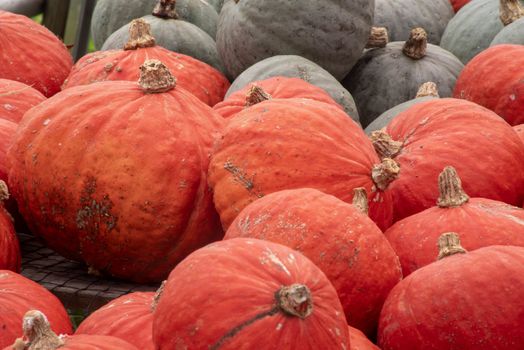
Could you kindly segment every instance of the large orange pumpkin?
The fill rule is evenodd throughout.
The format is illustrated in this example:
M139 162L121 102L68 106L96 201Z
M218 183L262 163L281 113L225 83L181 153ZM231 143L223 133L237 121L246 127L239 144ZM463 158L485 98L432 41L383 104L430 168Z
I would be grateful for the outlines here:
M14 272L6 270L0 270L0 347L1 349L14 343L15 339L22 336L22 321L26 312L32 309L37 308L46 314L53 330L59 334L70 334L72 330L71 324L67 313L60 301L50 292L40 285Z
M49 247L70 258L83 260L94 269L107 272L115 276L141 282L163 280L174 265L195 249L222 237L222 231L212 201L212 195L207 185L206 173L213 139L222 127L223 119L210 108L185 90L175 86L175 80L161 61L151 60L143 64L140 84L124 81L103 82L67 89L29 111L21 124L9 153L11 190L19 205L20 211L34 232L45 240Z
M227 228L242 209L255 200L271 193L287 189L304 188L314 188L335 196L347 202L352 202L354 188L364 187L367 192L370 205L370 216L383 230L390 225L392 217L391 198L387 186L398 175L399 169L394 161L386 160L382 163L375 152L372 145L359 125L352 120L340 109L332 105L308 99L293 98L295 99L273 99L261 102L239 113L229 120L222 137L217 143L209 166L209 182L214 191L214 203L220 215L223 227Z
M325 349L348 349L349 338L346 320L335 290L322 271L300 253L279 244L255 239L235 238L214 243L198 250L190 255L173 270L166 283L153 317L153 339L157 349L218 349L222 350L275 349L302 350Z
M48 97L60 91L60 87L72 68L72 57L65 46L51 31L27 17L0 10L0 78L19 81L33 87Z
M40 92L25 84L12 80L4 79L0 79L0 119L4 119L13 122L18 123L22 118L25 112L29 109L40 103L46 99Z
M149 24L142 19L138 19L133 21L130 27L130 37L129 41L122 50L101 51L88 54L82 58L76 63L64 84L64 88L88 84L95 82L114 80L120 80L137 81L140 73L139 67L147 59L157 59L163 62L177 78L177 84L197 97L203 102L211 106L222 101L230 85L226 77L216 69L203 62L186 55L170 51L162 47L155 45L155 39L151 36Z
M367 208L367 196L361 189L355 198L357 206L346 203L337 198L313 189L295 189L272 193L248 205L236 218L226 232L225 239L240 237L261 239L283 244L300 252L310 259L324 272L337 291L349 324L364 331L367 335L374 335L382 305L389 292L402 278L399 260L389 243L375 223L358 207Z

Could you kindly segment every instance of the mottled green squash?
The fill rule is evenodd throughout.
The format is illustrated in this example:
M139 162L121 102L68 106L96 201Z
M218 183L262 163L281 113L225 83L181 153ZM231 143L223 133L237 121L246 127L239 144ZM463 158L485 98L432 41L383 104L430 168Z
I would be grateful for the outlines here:
M493 46L501 44L509 44L524 45L524 17L519 19L504 27L495 37L489 46Z

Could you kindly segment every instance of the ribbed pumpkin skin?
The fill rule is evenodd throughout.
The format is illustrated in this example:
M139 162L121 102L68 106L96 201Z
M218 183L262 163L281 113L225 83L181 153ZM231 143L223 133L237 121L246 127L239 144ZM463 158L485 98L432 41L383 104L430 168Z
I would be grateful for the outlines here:
M152 339L152 331L153 313L151 307L155 293L151 292L135 292L120 297L113 300L84 319L76 331L75 335L83 334L98 335L103 335L117 337L130 343L142 350L154 350L154 345Z
M359 330L350 326L348 326L350 341L350 350L380 350L380 348L379 348L374 344Z
M240 211L250 203L265 195L282 190L306 187L317 189L347 202L352 201L354 188L363 187L367 190L370 206L370 217L383 229L390 227L392 216L390 191L377 191L371 177L371 170L374 164L381 164L369 140L359 126L337 107L316 101L305 99L275 99L259 103L239 113L229 120L221 139L217 141L209 168L209 182L214 191L214 203L220 215L223 226L226 230Z
M7 151L10 146L15 134L17 130L18 125L14 122L3 119L0 118L0 179L8 183L7 176L9 169L7 162Z
M115 81L99 83L67 89L36 107L26 114L8 155L11 163L9 178L11 192L19 204L20 210L33 231L43 237L50 247L66 257L83 260L93 267L119 277L140 282L163 280L174 265L193 250L221 237L222 233L207 184L206 173L213 139L222 126L223 119L188 92L178 87L166 93L144 94L136 83Z
M389 186L394 200L395 222L433 206L438 195L437 177L445 166L454 166L462 180L464 190L470 197L482 197L501 201L509 204L521 206L524 196L524 146L510 126L494 113L476 104L463 100L443 98L417 104L399 115L387 126L386 131L394 140L405 143L399 155L394 158L400 164L401 172L398 178Z
M339 80L344 77L359 58L368 39L373 19L374 7L374 0L356 0L340 2L335 0L311 1L294 1L267 0L263 1L227 1L222 8L219 18L216 39L218 51L231 78L234 79L249 67L261 60L277 55L300 55L316 63L328 71Z
M411 29L418 27L423 27L428 34L428 42L438 45L447 24L454 14L453 10L448 0L375 0L374 27L386 27L388 31L389 42L408 40Z
M403 275L407 276L414 271L435 261L438 250L435 243L443 232L457 232L460 236L462 246L467 250L472 250L491 245L505 245L524 246L524 210L520 208L511 206L504 203L482 198L471 198L468 202L457 207L447 208L433 207L397 222L384 233L399 256L402 267Z
M73 68L64 85L64 89L80 85L90 84L94 82L118 80L137 81L140 74L139 66L147 59L158 59L168 67L172 74L176 77L178 86L190 92L206 104L212 106L222 100L230 85L229 81L218 71L206 64L188 56L172 52L159 46L134 50L118 50L102 51L89 54L80 59Z
M524 142L524 124L520 124L513 127L514 130L522 141Z
M18 241L11 217L9 215L2 205L0 205L0 270L10 270L15 272L19 272L21 267L21 255Z
M399 283L390 293L382 311L378 337L379 346L384 350L435 350L450 349L473 350L495 350L522 349L524 345L524 314L521 307L524 296L524 247L492 246L448 257L418 270Z
M6 12L0 10L0 66L0 78L14 80L27 84L39 91L47 97L51 96L60 91L60 87L72 67L72 58L64 44L51 32L46 28L38 24L27 17Z
M253 239L236 238L211 244L191 254L171 272L154 314L153 337L157 349L233 349L244 350L257 348L266 349L312 350L317 349L349 349L349 336L344 314L335 290L323 273L309 260L299 253L279 244ZM276 307L275 294L282 287L300 283L310 289L313 306L312 313L303 319L285 314L280 310L268 315ZM228 337L222 338L237 328L237 332Z
M510 24L504 27L494 38L490 45L493 46L503 44L509 44L524 45L524 18L519 18L521 19L516 20Z
M457 12L465 5L471 1L472 0L450 0L450 2L452 5L455 12Z
M376 330L381 307L389 292L402 278L399 260L392 248L376 224L357 208L334 197L313 189L297 189L276 192L268 195L247 206L237 217L226 232L225 239L240 237L262 239L285 245L304 254L324 272L337 291L349 324L372 336Z
M32 309L38 309L45 313L49 321L54 332L58 334L70 334L72 331L71 324L67 312L59 300L53 294L43 287L36 283L16 273L6 270L0 270L0 326L2 330L0 333L0 349L12 345L16 338L22 337L22 321L25 313Z
M524 45L498 45L485 50L468 63L458 78L453 95L457 98L462 98L479 104L493 111L506 120L509 124L514 125L524 123L524 72L522 68L524 61Z
M0 119L3 119L17 123L21 120L24 114L27 110L45 100L46 98L38 91L25 84L16 81L5 79L0 79Z
M138 350L143 348L138 348L130 343L118 338L109 336L87 335L78 335L74 334L76 335L65 337L65 344L57 349L64 350ZM4 350L12 350L8 348Z
M245 109L246 97L251 87L255 85L260 87L273 98L285 99L288 98L306 98L326 103L331 104L342 109L342 107L331 98L324 90L304 81L298 78L274 77L269 79L253 82L235 92L228 97L224 101L217 104L212 108L224 118L229 118Z

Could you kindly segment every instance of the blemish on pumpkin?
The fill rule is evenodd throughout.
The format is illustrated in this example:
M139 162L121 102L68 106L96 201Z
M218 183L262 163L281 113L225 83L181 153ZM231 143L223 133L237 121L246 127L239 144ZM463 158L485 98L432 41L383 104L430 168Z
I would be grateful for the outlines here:
M268 248L264 253L265 255L260 258L260 263L263 265L269 262L269 261L276 265L278 267L283 271L289 276L291 276L290 272L280 259Z
M276 330L279 331L282 329L283 325L282 323L278 323L276 327Z
M51 118L50 120L49 118L47 119L43 122L44 127L45 126L49 125L50 121L51 123Z
M233 176L234 180L238 182L252 194L260 198L263 197L263 194L255 191L254 187L255 187L253 182L255 174L249 178L247 173L243 172L239 167L236 166L229 160L224 163L224 169L230 172Z
M111 212L113 205L107 194L103 196L101 200L94 199L94 195L96 191L96 179L93 177L88 177L84 183L83 193L81 194L80 201L80 208L77 212L76 222L78 229L84 230L88 230L96 236L99 232L102 224L106 226L106 230L109 232L115 228L117 223L118 218L114 216Z
M113 64L112 63L108 63L104 66L104 70L107 72L110 72L113 67Z

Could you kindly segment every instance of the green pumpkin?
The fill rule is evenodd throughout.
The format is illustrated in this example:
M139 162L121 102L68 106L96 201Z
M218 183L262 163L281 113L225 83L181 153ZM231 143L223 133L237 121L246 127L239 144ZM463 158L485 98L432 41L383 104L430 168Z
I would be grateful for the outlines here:
M272 77L281 76L292 78L299 78L311 84L323 89L339 104L343 107L345 111L351 118L357 122L359 121L358 114L353 98L349 92L328 72L313 62L300 56L290 55L279 55L261 61L250 67L236 78L227 92L225 99L231 94L241 89L252 82L257 81L264 80Z
M469 62L476 55L490 46L496 35L505 27L500 13L504 14L504 22L509 24L521 17L524 13L521 3L517 0L474 0L464 6L449 23L442 37L440 46L445 49L451 52L465 64Z
M220 13L224 3L225 3L225 0L204 0L208 3L215 9L217 13Z
M349 1L329 0L300 1L296 0L230 0L225 3L221 11L217 31L217 49L231 78L235 78L246 69L261 60L276 55L299 55L316 63L328 71L338 79L343 79L360 56L366 44L370 31L373 18L374 0L353 0Z
M428 42L439 45L443 33L450 19L454 16L454 12L449 0L375 0L375 9L374 26L383 27L387 28L390 41L406 41L409 36L409 32L412 28L421 27L425 29L428 35Z
M451 96L457 78L464 66L454 55L438 46L427 43L427 37L425 31L421 28L416 28L411 31L410 39L405 42L391 42L384 47L367 51L344 80L343 84L355 98L362 126L366 127L382 113L395 106L411 99L416 95L421 84L430 81L435 82L439 88L440 95L444 97Z
M524 45L524 17L517 20L506 26L497 34L493 40L490 45L491 46L502 44L509 44Z
M132 20L152 13L155 6L159 1L157 0L98 0L94 10L91 25L91 30L94 43L96 48L100 49L109 36L118 29L127 24ZM192 23L206 32L213 38L215 38L218 19L218 15L213 7L203 0L177 0L175 8L181 19L186 21Z
M44 4L44 0L0 0L0 10L24 15L30 17L37 15L43 11Z

